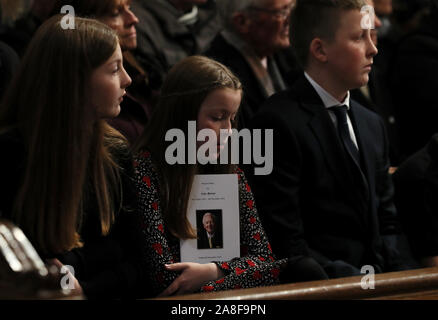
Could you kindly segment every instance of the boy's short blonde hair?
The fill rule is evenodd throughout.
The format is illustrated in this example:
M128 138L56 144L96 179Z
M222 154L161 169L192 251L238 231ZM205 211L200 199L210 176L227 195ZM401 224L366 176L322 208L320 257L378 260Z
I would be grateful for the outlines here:
M292 14L290 27L291 29L291 43L300 64L305 68L307 68L310 45L313 40L317 37L327 40L333 40L338 27L340 16L344 10L360 10L363 6L367 5L366 0L298 0Z

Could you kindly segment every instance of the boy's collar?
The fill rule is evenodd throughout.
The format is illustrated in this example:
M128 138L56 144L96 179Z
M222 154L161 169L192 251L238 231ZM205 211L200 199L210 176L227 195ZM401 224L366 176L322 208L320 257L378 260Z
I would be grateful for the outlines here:
M317 93L323 102L325 107L327 109L331 107L342 105L346 105L348 111L350 108L350 94L349 90L343 102L339 101L335 98L323 88L314 80L313 80L307 72L303 72L306 78L310 83Z

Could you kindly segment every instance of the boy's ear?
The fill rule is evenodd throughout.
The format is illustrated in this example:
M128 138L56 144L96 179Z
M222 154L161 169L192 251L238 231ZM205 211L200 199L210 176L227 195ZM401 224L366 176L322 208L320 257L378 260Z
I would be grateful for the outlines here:
M233 14L232 19L232 23L233 25L235 30L240 34L247 34L249 31L250 21L249 17L245 14L241 12L237 12Z
M327 61L327 54L325 44L326 46L326 42L319 38L314 38L311 43L310 46L310 53L313 58L322 63L328 62Z

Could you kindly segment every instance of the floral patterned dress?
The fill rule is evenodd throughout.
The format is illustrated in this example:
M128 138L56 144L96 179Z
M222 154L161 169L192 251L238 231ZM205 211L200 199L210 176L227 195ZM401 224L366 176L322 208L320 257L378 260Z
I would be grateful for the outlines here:
M255 205L253 195L242 171L237 169L239 184L240 212L240 232L241 256L228 261L217 261L213 262L223 271L225 276L218 280L205 283L200 289L201 292L215 291L273 285L279 283L280 269L286 264L286 260L275 260L269 242L259 219ZM145 268L154 292L154 296L162 292L178 277L178 273L166 270L163 265L180 262L180 240L167 232L163 219L160 203L158 174L148 151L142 151L135 157L134 164L139 204L139 212L142 218L141 227L145 240Z

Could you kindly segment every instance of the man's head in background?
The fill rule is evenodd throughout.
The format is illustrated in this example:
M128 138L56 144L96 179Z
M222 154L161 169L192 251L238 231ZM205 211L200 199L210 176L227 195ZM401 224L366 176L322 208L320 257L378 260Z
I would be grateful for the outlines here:
M260 58L269 56L280 50L290 46L289 34L290 14L292 9L295 4L295 0L223 0L219 5L226 29L236 34L252 48Z

